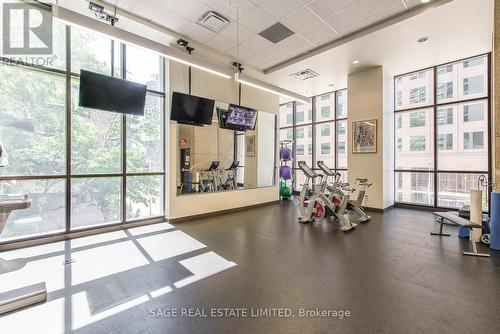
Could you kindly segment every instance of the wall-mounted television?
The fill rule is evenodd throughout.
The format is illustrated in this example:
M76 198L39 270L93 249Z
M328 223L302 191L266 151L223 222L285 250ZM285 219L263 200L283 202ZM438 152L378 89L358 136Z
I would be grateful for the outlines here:
M253 109L237 105L230 104L228 109L228 113L226 121L226 127L241 131L250 130L255 130L256 123L257 119L257 111Z
M171 120L176 121L179 123L184 124L200 126L207 125L211 125L214 111L215 101L213 100L177 92L173 92L172 97Z
M144 116L147 86L137 83L100 74L84 70L80 70L80 76L79 99L79 106L89 108L102 110L126 114Z

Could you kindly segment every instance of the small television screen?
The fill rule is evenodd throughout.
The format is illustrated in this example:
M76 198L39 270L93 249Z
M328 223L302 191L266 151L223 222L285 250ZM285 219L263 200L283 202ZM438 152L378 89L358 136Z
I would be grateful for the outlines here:
M186 94L174 92L172 96L171 121L172 120L182 124L195 125L203 126L201 125L211 125L214 111L215 101L213 100Z
M254 130L256 125L257 117L257 111L253 109L241 106L230 104L228 109L228 113L226 121L226 126L235 129L243 131L246 130Z
M133 82L104 75L88 71L81 70L80 75L79 100L79 106L89 108L102 110L126 114L143 116L145 107L147 86Z

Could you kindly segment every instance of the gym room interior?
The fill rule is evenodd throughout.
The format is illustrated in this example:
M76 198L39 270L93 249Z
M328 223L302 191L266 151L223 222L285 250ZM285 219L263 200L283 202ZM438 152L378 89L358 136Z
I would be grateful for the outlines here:
M498 333L500 322L500 158L496 153L500 138L500 0L0 0L0 333Z

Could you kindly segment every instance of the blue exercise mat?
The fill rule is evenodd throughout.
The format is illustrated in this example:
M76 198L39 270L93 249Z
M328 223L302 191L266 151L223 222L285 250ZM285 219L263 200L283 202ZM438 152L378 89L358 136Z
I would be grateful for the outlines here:
M500 192L493 192L491 195L491 210L490 233L490 237L491 239L490 248L496 250L500 250Z

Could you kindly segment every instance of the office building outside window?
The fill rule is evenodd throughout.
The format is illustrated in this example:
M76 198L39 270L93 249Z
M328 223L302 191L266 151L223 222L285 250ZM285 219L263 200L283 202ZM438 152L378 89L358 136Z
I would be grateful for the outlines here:
M480 175L490 177L489 156L489 105L490 101L489 82L490 64L489 55L483 55L469 59L458 61L395 77L395 202L446 208L458 208L469 203L469 192L471 188L477 188L477 182ZM482 209L487 209L488 201L485 190ZM399 103L399 96L402 96L402 103Z
M347 182L347 154L346 150L348 133L347 128L347 89L313 97L310 105L298 102L289 102L280 106L280 140L289 139L294 140L294 190L299 191L305 179L303 174L297 166L297 161L304 160L310 166L317 170L316 162L320 160L332 169L341 173L343 180Z

